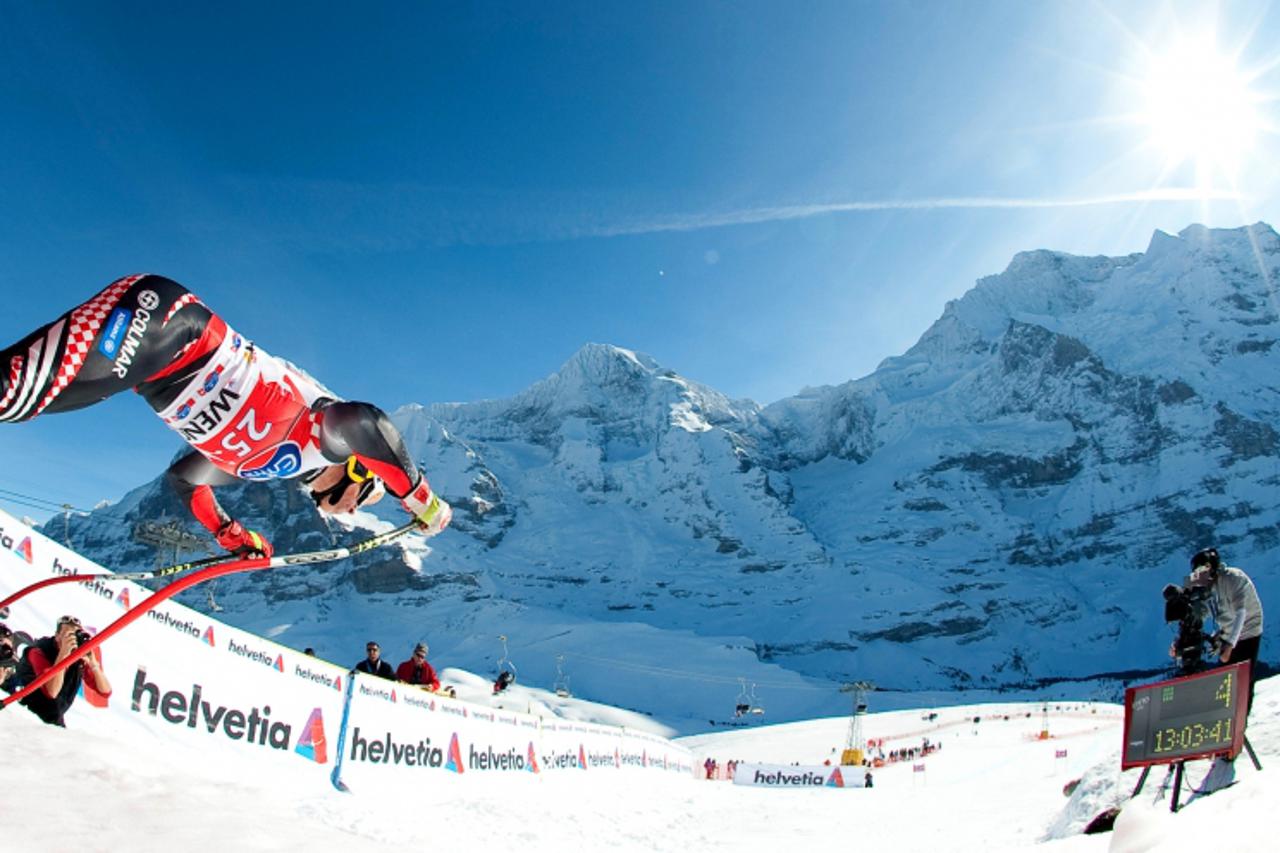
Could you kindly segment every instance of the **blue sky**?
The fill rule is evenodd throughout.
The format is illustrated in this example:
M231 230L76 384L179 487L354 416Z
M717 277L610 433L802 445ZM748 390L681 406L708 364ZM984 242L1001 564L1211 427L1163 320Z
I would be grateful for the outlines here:
M770 403L808 386L853 380L911 345L946 305L1025 248L1116 255L1144 249L1153 230L1280 221L1276 200L1274 93L1280 90L1280 13L1265 3L922 2L246 3L0 3L0 294L0 337L8 344L130 271L156 271L183 282L260 346L300 363L341 394L393 408L404 403L507 398L555 370L587 341L643 350L677 372L734 396ZM79 506L117 496L161 470L180 445L139 400L128 394L96 408L0 429L6 490ZM1155 61L1186 40L1205 39L1242 71L1256 126L1247 132L1249 151L1220 157L1223 140L1203 140L1195 153L1171 152L1150 111L1162 92ZM1163 86L1181 104L1190 83Z

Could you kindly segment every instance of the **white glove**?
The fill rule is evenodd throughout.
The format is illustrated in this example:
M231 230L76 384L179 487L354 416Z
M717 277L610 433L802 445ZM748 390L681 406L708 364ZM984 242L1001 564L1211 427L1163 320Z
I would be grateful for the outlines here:
M416 519L424 535L430 537L438 534L451 522L452 512L450 505L433 492L424 476L422 476L418 485L402 501L403 508Z

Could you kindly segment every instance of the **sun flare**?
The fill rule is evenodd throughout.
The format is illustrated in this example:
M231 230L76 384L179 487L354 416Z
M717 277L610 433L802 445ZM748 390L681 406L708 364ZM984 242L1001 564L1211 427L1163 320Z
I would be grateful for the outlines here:
M1170 167L1190 162L1196 167L1198 185L1208 187L1223 178L1234 183L1247 156L1252 150L1259 134L1261 122L1256 106L1257 98L1250 88L1248 78L1237 69L1234 58L1221 53L1210 39L1183 39L1164 52L1152 57L1143 80L1143 122L1149 130L1151 143L1163 152Z

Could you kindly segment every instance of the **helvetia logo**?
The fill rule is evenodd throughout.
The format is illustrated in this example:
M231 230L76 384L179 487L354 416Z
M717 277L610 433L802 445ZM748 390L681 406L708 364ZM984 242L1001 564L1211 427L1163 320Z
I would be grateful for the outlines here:
M439 768L446 767L446 751L432 744L429 736L414 743L397 743L388 730L381 740L368 740L361 734L361 730L357 725L352 734L349 760L375 764L390 764L414 767ZM448 761L460 767L461 757L455 732L449 750Z
M128 589L122 589L116 597L117 604L124 610L129 610L131 606L130 598Z
M496 752L492 745L479 749L473 742L469 747L468 756L468 769L483 771L527 771L527 757L513 748L503 752Z
M463 761L458 737L455 732L452 736L448 752L448 759L445 766L449 770L461 775L464 771Z
M117 594L99 579L86 578L86 580L81 584L82 588L94 593L105 599L114 600ZM62 564L60 560L55 557L52 567L53 573L66 577L81 575L80 569Z
M138 714L144 712L170 724L213 734L220 733L228 739L279 750L288 750L291 745L292 728L288 723L270 720L271 706L254 707L248 712L225 706L215 706L203 697L203 687L197 683L192 685L189 695L174 691L162 692L160 685L146 681L146 669L139 667L136 673L132 694L131 710Z
M580 748L580 753L568 752L550 752L542 755L541 766L551 770L576 769L586 769L585 760Z
M527 756L527 767L528 771L537 774L541 772L533 742L530 742L528 747Z
M202 637L202 641L211 647L216 647L216 645L213 626L211 624Z
M295 663L294 670L294 676L308 681L330 687L340 692L342 691L342 682L341 675L332 676L320 671L313 670L299 663Z
M614 753L591 751L587 751L580 745L579 762L582 769L601 768L620 768L620 757L616 749Z
M24 538L20 543L16 543L12 536L7 535L2 527L0 527L0 546L22 558L29 564L34 563L31 538L29 536Z
M298 754L318 764L326 764L328 759L327 752L327 742L324 728L322 710L317 707L312 712L305 726L295 750Z
M156 608L146 612L149 618L179 632L198 639L202 639L202 633L196 624L188 620L179 620L167 611Z
M228 649L231 653L263 665L282 673L284 672L283 657L279 653L273 658L271 653L251 648L246 644L240 644L231 638L228 645Z
M839 768L835 768L830 777L826 783L826 787L832 787L843 788L844 786L843 776Z

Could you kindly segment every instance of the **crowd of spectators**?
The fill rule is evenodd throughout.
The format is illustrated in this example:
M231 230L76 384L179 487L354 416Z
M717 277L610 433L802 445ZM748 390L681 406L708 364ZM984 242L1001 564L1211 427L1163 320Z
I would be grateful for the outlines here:
M877 767L899 762L914 761L941 749L941 744L925 737L919 746L891 749L886 752L884 748L884 739L879 739L868 741L868 747L864 759L864 764Z
M704 776L705 780L721 780L732 781L740 761L736 759L726 761L722 767L713 757L708 756L703 764Z

